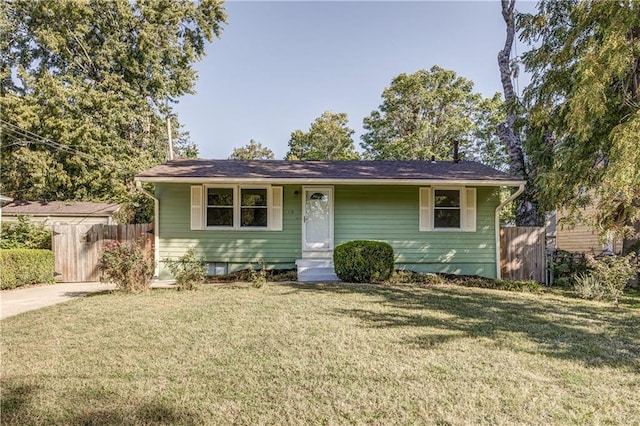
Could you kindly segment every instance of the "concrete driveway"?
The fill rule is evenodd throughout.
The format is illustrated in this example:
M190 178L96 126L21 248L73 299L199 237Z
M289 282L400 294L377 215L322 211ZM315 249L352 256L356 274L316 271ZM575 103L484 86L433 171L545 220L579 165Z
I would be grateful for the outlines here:
M0 293L0 320L21 313L64 302L93 293L116 289L115 285L96 282L88 282L86 283L63 283L8 290L2 290ZM172 282L155 282L151 288L167 287L171 287Z
M96 282L89 283L63 283L8 290L3 290L0 294L0 320L24 312L60 303L71 300L75 298L102 291L115 289L115 285Z

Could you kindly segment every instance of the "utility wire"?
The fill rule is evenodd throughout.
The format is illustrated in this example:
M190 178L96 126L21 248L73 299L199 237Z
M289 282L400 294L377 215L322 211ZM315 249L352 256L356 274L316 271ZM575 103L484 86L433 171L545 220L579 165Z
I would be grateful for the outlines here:
M41 136L37 134L26 130L14 124L1 119L0 122L3 126L3 130L8 133L6 134L16 140L22 141L6 146L6 147L23 144L28 145L32 143L45 145L57 150L77 155L82 158L126 172L130 174L132 170L124 168L117 164L104 161L96 157L69 146L61 144L50 139Z

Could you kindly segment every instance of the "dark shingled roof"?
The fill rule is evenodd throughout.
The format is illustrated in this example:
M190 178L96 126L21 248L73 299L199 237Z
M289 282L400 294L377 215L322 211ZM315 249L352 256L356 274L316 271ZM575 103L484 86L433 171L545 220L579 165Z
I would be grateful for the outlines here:
M9 216L18 215L41 216L77 216L86 217L90 216L101 217L107 217L112 215L120 208L120 204L116 203L79 202L67 201L33 201L17 200L2 207L2 214Z
M136 175L137 180L144 181L164 180L169 182L173 177L178 181L192 179L224 179L265 179L302 180L315 179L340 181L359 180L431 180L454 181L490 181L519 182L520 179L480 163L468 161L453 162L449 161L335 161L241 160L222 160L185 159L171 161L142 172Z

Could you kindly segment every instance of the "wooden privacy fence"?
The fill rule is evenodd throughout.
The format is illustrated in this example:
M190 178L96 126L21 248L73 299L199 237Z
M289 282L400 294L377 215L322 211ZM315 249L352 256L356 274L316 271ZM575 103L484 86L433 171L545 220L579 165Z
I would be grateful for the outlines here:
M103 248L107 243L115 241L121 242L134 241L141 241L144 249L149 251L153 257L153 228L151 224L138 224L106 225L99 224L95 225L53 225L52 230L52 248L55 258L55 270L57 282L84 282L99 281L100 275L97 265Z
M528 279L542 283L546 283L546 258L545 227L504 227L500 229L501 271L502 278L507 279Z

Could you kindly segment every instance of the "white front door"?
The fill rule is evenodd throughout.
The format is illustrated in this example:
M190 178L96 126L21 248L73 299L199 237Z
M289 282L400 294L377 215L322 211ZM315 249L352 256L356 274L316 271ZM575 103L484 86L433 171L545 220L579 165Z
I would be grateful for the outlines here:
M303 252L324 252L333 250L333 188L329 187L303 187L304 200L303 213Z

